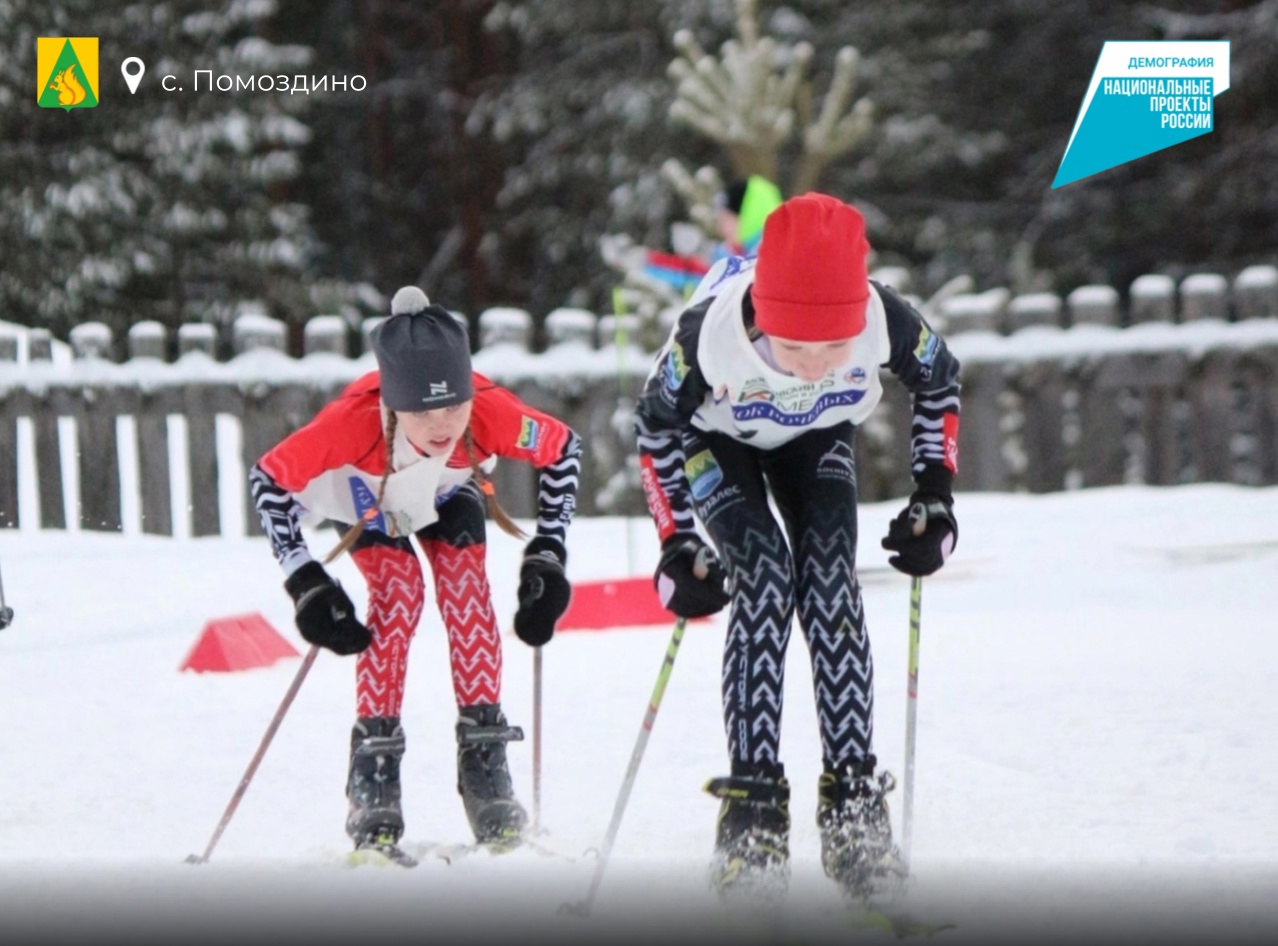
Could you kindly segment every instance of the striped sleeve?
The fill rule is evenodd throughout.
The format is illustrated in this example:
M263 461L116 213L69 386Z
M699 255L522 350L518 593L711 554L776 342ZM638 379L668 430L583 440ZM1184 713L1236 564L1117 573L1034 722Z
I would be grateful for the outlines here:
M679 532L695 532L695 523L689 485L685 471L682 434L710 390L697 361L697 348L702 325L713 296L683 311L670 338L659 354L638 401L635 423L641 478L646 501L662 541Z
M273 553L287 576L312 559L301 530L297 501L294 494L278 484L259 464L255 464L249 474L250 490L265 533L271 545Z
M695 523L689 488L684 465L686 459L679 432L655 425L653 420L640 413L636 417L635 427L640 458L641 479L646 501L662 541L677 532L695 532Z
M920 487L947 497L951 495L953 478L957 474L960 403L959 363L943 340L911 305L893 291L875 282L874 287L883 300L892 351L887 366L913 394L913 414L911 432L911 473Z
M569 428L560 456L550 464L539 468L538 512L536 530L538 536L556 539L566 548L566 535L576 509L576 496L579 484L582 443L580 437Z

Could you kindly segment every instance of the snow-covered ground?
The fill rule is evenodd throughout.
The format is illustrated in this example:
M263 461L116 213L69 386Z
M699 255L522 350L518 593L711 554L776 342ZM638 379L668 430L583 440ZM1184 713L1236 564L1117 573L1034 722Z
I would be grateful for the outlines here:
M726 768L718 680L724 617L689 627L590 921L557 914L558 905L585 897L596 862L561 863L528 853L426 861L415 871L344 868L343 786L353 701L353 660L322 653L208 865L184 866L185 856L202 851L300 663L294 658L265 669L223 675L177 672L207 619L257 610L300 647L277 569L262 538L177 539L27 530L0 532L0 567L15 623L0 635L0 929L10 931L192 942L223 934L244 942L427 942L448 931L512 944L684 936L767 939L719 916L703 882L717 807L699 788ZM1046 495L960 495L961 543L948 569L924 583L912 896L919 912L958 923L943 942L1042 941L1061 931L1117 934L1116 922L1160 943L1206 931L1214 941L1238 941L1278 931L1278 490L1206 485L1163 489L1129 487ZM601 843L669 637L669 626L561 633L545 650L542 822L547 843L576 854ZM429 607L411 659L404 719L409 741L403 774L408 841L464 841L468 834L455 785L452 696L439 617ZM789 657L782 750L794 791L792 903L781 942L873 936L841 928L837 896L820 871L814 813L820 759L806 650L796 632ZM887 569L877 541L898 503L863 506L861 563L876 664L876 748L883 765L903 774L909 581ZM570 535L570 576L581 581L649 572L658 551L648 522L581 518ZM532 731L532 654L512 634L506 638L504 703L511 720ZM509 626L519 546L499 532L491 536L490 566L499 612ZM531 806L531 742L511 750L516 787ZM364 599L359 575L347 560L333 567L358 602Z

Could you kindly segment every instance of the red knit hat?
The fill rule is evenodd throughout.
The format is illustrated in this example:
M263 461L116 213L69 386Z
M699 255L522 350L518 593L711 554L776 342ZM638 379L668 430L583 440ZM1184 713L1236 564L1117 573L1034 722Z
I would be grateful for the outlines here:
M867 268L868 244L863 216L855 208L827 195L811 192L788 200L767 216L759 249L752 292L757 328L768 335L799 341L834 341L858 335L865 329L869 288Z

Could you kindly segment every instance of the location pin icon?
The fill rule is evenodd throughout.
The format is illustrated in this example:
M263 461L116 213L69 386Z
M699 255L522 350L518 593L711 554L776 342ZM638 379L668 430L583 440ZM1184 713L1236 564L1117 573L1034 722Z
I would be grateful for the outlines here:
M145 72L145 64L139 57L129 57L123 61L120 68L131 94L136 93L137 88ZM130 73L129 68L132 63L136 66L136 73Z

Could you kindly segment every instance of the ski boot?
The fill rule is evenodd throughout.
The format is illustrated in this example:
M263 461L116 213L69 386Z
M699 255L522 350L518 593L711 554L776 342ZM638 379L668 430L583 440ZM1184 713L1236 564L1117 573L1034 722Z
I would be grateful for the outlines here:
M477 842L496 851L510 850L520 845L527 822L527 814L515 797L507 762L506 743L524 739L523 729L508 724L499 704L478 704L460 709L456 732L458 747L458 791L462 798L467 817Z
M899 851L893 842L886 794L895 787L895 778L886 771L874 778L875 756L869 755L836 771L827 770L819 777L817 819L821 841L823 869L851 900L865 902L889 899L899 892L905 881L904 865Z
M346 831L354 842L356 851L380 853L389 860L401 863L413 860L397 846L404 829L401 800L400 763L405 750L405 738L399 719L394 717L358 717L351 731L351 755L346 794L349 801Z
M721 800L716 832L716 844L710 870L710 883L723 899L744 902L756 907L772 906L783 896L788 886L790 871L789 837L790 821L789 810L790 788L782 766L735 766L733 776L711 779L704 788L707 793Z

